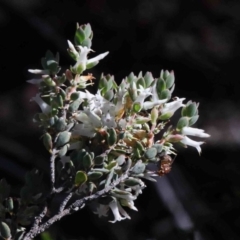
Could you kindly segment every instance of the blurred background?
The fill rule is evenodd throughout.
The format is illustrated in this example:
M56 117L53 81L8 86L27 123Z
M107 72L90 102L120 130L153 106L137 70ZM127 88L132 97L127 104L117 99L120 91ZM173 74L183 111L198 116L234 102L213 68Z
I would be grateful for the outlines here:
M107 51L111 52L92 72L98 80L101 72L113 74L118 82L133 71L136 75L141 71L151 71L154 77L158 77L162 69L174 70L176 78L176 89L173 95L200 102L200 118L195 126L206 130L211 136L202 147L202 153L200 157L195 148L179 149L171 173L154 183L147 183L147 187L136 202L138 212L129 212L132 219L114 224L108 223L108 219L99 219L86 208L54 225L51 232L53 239L106 240L159 240L223 240L231 240L240 239L240 110L239 106L240 96L240 80L238 74L240 55L240 0L134 0L130 1L84 0L80 1L74 0L0 0L0 77L1 81L0 96L0 178L5 177L9 182L14 184L13 192L15 196L23 183L25 171L35 167L47 172L48 164L48 154L40 141L41 131L32 122L33 115L39 108L28 100L38 91L34 86L25 82L32 77L27 68L41 68L40 59L44 56L47 49L60 53L60 64L64 70L74 63L67 53L67 39L73 40L76 23L90 23L94 32L93 47L97 54Z

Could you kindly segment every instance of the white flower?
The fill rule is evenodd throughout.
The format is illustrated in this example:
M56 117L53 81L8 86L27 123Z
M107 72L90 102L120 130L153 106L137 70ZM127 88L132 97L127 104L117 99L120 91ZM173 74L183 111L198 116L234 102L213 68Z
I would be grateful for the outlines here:
M30 100L32 100L36 102L39 106L41 108L42 112L46 114L50 112L51 111L51 107L46 103L44 102L40 96L39 92L38 94L35 94L37 95Z
M204 130L196 128L188 127L183 127L182 132L184 135L188 135L193 136L205 138L210 137L210 135L206 133L204 133Z
M140 85L138 90L140 93L134 102L135 103L139 103L141 107L142 105L143 107L143 105L145 98L146 98L151 95L152 95L151 90L150 88L145 89Z
M166 113L170 113L174 114L175 111L181 107L185 106L186 105L182 103L185 98L179 98L177 97L175 101L168 103L166 103L161 111L162 115Z
M29 83L38 85L44 80L42 78L38 79L32 79L26 81Z
M191 139L186 136L184 136L184 137L180 142L186 145L188 145L196 148L200 155L201 152L201 148L200 145L201 145L205 142L198 142Z
M133 188L131 189L135 191L135 196L139 196L137 195L142 194L142 189L144 189L146 187L144 183L141 181L141 183L140 181L141 185L137 185L130 188Z
M109 209L110 208L106 205L100 204L99 205L96 210L97 211L93 213L98 214L98 217L105 216L103 217L107 217L107 213Z
M74 128L73 129L73 135L77 135L84 136L91 138L93 138L94 137L96 133L92 125L90 124L84 123L82 124L76 124Z
M117 200L117 204L120 214L126 218L131 219L131 218L123 208L119 202Z
M100 60L104 58L110 52L106 52L95 57L90 59L87 58L88 53L93 50L85 46L84 47L80 46L78 46L80 50L78 54L77 61L73 68L76 69L81 65L82 71L86 70L87 66L88 65L92 63L96 63ZM69 48L71 49L75 49L69 40L68 42Z
M114 216L114 220L112 221L108 221L114 223L117 221L120 221L125 219L126 217L127 216L122 217L119 211L119 210L116 200L115 200L111 202L110 201L109 207L110 207L112 211Z
M153 171L147 171L145 172L144 173L143 178L144 178L151 181L156 182L156 179L152 178L153 177L159 176Z
M49 70L34 69L33 69L32 69L27 70L31 73L36 74L46 75L44 74L49 75Z

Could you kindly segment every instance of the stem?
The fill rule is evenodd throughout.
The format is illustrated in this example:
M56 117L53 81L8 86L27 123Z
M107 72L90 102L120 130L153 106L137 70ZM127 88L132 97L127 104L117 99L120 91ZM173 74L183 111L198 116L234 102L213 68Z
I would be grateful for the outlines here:
M25 236L23 239L24 240L30 240L37 236L39 234L43 232L48 228L54 223L59 220L65 216L69 215L79 210L83 207L85 203L93 200L98 198L103 195L107 193L120 183L122 181L128 177L128 173L125 173L115 181L105 188L89 196L83 198L76 201L67 208L64 210L55 215L44 223L40 225L33 229L33 226L31 229Z
M72 192L70 193L69 193L60 206L59 211L60 214L64 209L68 202L71 198L73 194Z
M55 161L57 150L55 149L53 149L52 154L50 160L50 170L51 186L51 194L55 192L55 186L54 188L55 180Z

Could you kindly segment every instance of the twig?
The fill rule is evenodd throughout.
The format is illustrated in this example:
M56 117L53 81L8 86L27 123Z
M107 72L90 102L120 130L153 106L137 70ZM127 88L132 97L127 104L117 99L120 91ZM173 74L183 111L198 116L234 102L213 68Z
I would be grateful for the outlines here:
M39 223L40 224L42 220L45 216L47 212L47 206L45 205L42 211L39 215L40 216L35 217L35 219L33 224L31 228L27 234L25 236L26 240L27 239L35 232L36 232L39 227Z
M67 208L61 212L57 214L44 223L37 227L39 228L35 229L33 230L35 231L31 231L32 229L26 234L23 240L30 240L34 238L36 236L44 231L51 226L51 225L65 216L69 215L81 209L81 208L85 203L98 198L103 195L107 193L120 183L122 181L128 177L128 173L125 173L119 178L115 181L105 188L99 191L94 194L83 198L76 201Z
M63 211L65 207L71 198L73 194L72 191L71 194L70 192L61 204L59 209L59 213Z
M52 154L50 160L50 170L51 186L51 194L55 192L55 186L54 188L55 180L55 161L57 150L55 149L53 149Z

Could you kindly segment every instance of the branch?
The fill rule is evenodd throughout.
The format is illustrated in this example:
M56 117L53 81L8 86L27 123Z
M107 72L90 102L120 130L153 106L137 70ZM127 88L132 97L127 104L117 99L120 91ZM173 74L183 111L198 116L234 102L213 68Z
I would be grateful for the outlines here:
M55 149L53 149L52 154L50 160L50 171L51 187L51 194L55 192L55 186L54 188L55 180L55 161L57 150Z
M128 177L128 173L125 173L115 181L105 188L89 196L83 198L76 201L67 208L61 212L60 212L36 228L34 229L32 228L25 236L23 240L30 240L37 236L39 234L43 232L48 228L54 223L59 220L65 216L69 215L81 209L85 203L93 200L98 198L103 195L107 193L115 187L122 181Z

